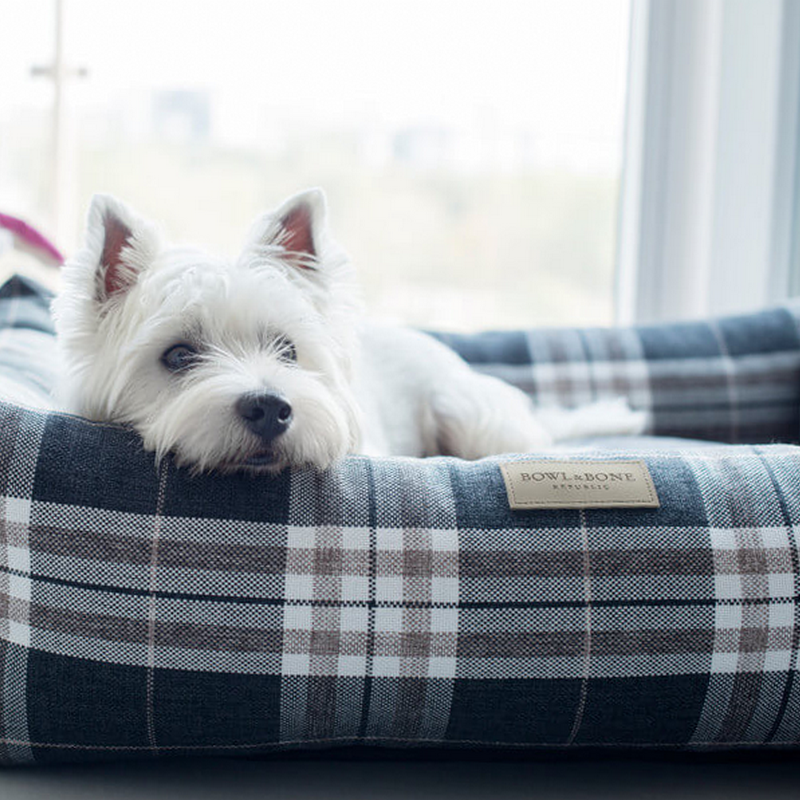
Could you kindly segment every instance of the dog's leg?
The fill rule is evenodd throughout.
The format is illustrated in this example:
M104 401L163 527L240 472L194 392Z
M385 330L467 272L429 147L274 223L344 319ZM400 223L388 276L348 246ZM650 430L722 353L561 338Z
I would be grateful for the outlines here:
M599 436L615 436L638 435L643 434L647 423L647 412L631 410L625 399L620 397L612 399L598 401L576 409L543 408L536 411L537 416L556 441L560 441Z
M374 328L363 338L364 351L369 357L367 379L361 387L362 404L373 398L365 407L367 421L373 420L372 430L367 426L365 441L381 441L384 454L409 455L449 455L470 460L505 453L522 453L549 448L557 441L590 436L634 434L642 432L646 419L645 413L631 411L623 399L598 402L576 410L554 409L536 409L526 393L499 379L475 371L454 352L441 343L416 331Z
M449 374L447 384L437 386L430 399L434 440L432 444L432 452L473 460L490 455L514 452L525 452L549 447L554 440L533 412L529 398L517 389L496 378L467 370Z
M472 372L462 372L445 386L437 387L430 404L435 434L435 452L470 459L511 452L522 453L550 447L556 442L598 436L638 435L644 432L647 420L646 412L631 410L623 398L599 401L574 410L551 408L534 410L528 397L515 388L496 378Z

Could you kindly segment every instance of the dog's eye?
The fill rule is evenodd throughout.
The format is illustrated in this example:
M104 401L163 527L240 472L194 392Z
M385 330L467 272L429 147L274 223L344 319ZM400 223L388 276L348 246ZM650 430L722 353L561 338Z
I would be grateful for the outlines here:
M197 353L195 349L186 344L176 344L167 349L163 354L161 358L162 363L169 372L179 372L187 369L193 365L197 358Z
M276 349L278 357L282 360L289 362L296 362L297 358L296 348L293 342L284 336L280 336L275 339L274 345Z

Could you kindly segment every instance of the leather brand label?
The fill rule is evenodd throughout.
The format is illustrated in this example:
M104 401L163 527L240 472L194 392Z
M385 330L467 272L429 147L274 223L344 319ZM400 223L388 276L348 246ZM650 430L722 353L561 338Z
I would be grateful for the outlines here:
M657 508L660 503L646 463L641 460L605 461L581 460L543 460L500 463L511 509L520 509Z

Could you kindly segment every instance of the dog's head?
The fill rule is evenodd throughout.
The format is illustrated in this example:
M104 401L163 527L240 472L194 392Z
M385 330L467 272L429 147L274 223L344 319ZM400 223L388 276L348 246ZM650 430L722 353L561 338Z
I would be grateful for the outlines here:
M357 314L349 263L326 234L324 195L315 189L290 198L274 212L258 220L240 257L229 263L194 250L164 247L155 228L113 197L96 195L90 207L85 248L63 267L63 288L53 305L64 368L63 400L70 409L89 418L131 424L159 458L168 452L194 469L277 471L288 465L310 464L321 468L357 448L360 436L359 415L350 384Z

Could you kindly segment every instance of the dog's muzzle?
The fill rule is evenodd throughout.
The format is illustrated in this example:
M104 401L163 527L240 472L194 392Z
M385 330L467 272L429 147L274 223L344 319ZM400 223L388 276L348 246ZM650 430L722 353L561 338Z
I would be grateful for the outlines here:
M291 405L282 396L266 393L255 395L247 395L240 397L236 403L235 408L247 428L264 442L268 444L284 433L289 427L292 421L293 414Z

